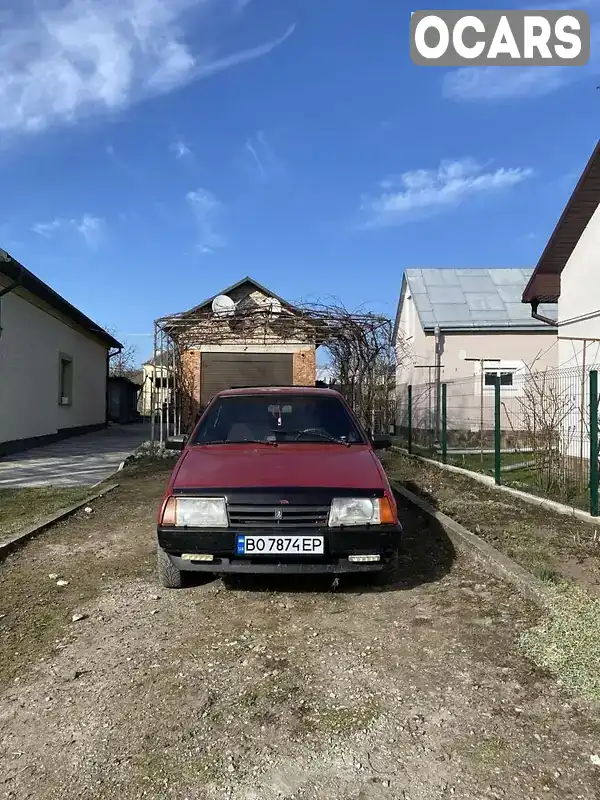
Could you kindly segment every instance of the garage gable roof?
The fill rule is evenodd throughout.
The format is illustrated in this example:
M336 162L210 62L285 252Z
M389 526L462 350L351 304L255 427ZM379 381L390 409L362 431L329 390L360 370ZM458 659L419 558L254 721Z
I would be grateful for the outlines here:
M5 275L14 284L14 288L21 287L37 297L45 303L102 341L110 348L120 349L124 346L105 330L76 308L4 250L0 249L0 273Z
M287 310L297 313L297 309L287 301L249 276L246 276L239 281L224 289L192 308L182 314L183 317L196 313L211 305L216 296L222 295L226 295L246 284L268 296L278 300Z
M600 203L600 140L599 140L558 222L522 295L522 302L557 303L560 295L560 278L563 270Z

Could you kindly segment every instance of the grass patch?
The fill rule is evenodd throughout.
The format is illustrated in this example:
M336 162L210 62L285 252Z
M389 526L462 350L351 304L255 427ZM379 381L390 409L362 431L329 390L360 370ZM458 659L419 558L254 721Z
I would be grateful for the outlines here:
M70 487L66 488L46 487L37 487L33 488L0 489L0 540L28 526L33 524L47 516L82 500L93 491L88 487Z
M498 736L493 736L475 744L470 754L472 759L482 765L489 766L496 766L504 761L509 751L509 746L505 739Z
M385 459L385 466L390 477L425 498L443 512L478 535L490 544L550 585L570 576L593 593L600 593L600 546L599 534L588 523L538 507L476 482L471 477L443 471L437 467L401 454L394 454Z
M543 566L534 570L533 571L536 577L543 582L557 585L564 581L564 577L557 571L551 568Z
M581 587L564 582L550 589L548 615L538 626L522 634L520 638L520 644L526 654L536 665L553 673L567 689L593 700L600 701L600 599L591 598Z
M349 735L368 728L380 714L380 707L372 700L353 707L340 707L327 709L318 713L318 721L317 725L320 731L326 734Z

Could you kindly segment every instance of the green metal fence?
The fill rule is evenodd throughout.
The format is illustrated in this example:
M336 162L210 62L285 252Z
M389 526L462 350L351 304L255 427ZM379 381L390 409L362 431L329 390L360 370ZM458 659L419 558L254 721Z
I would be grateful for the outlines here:
M499 372L443 383L438 394L436 383L423 383L398 387L397 400L396 435L398 443L413 453L493 476L496 482L588 510L595 516L599 515L598 492L599 473L598 412L598 371L574 368L533 373Z

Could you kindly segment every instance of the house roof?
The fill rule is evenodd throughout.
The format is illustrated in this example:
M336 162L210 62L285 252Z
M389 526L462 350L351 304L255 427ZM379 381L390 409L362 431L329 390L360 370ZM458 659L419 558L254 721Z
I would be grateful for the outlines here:
M157 351L155 358L150 358L144 362L144 366L168 367L172 365L173 357L168 351Z
M0 249L0 274L7 276L14 285L22 287L93 335L104 342L108 347L120 349L124 346L111 335L76 308L30 271L23 266L4 250Z
M136 390L139 389L142 384L142 381L138 382L138 381L126 376L108 376L108 382L114 384L118 383L125 384L133 386Z
M600 140L599 140L558 222L522 295L522 302L557 303L560 295L560 282L561 274L584 231L600 203Z
M532 273L531 269L505 269L469 268L465 269L407 269L404 275L423 329L427 332L433 331L437 325L441 330L470 331L484 330L491 331L517 330L522 331L538 330L551 331L546 324L532 318L530 310L521 303L521 294ZM396 323L397 330L400 310L405 294L404 285Z
M199 304L191 309L183 313L182 316L195 313L210 305L215 298L220 295L226 295L247 283L264 294L275 299L279 300L282 306L292 311L297 310L290 303L279 296L269 289L265 287L251 277L247 276L235 283L203 301Z

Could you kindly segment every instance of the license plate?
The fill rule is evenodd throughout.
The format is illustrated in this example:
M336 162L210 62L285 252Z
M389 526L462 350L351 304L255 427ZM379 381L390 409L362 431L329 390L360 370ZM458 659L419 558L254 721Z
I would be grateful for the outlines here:
M324 537L320 536L267 535L238 535L236 539L236 552L237 556L244 555L305 555L324 554Z

